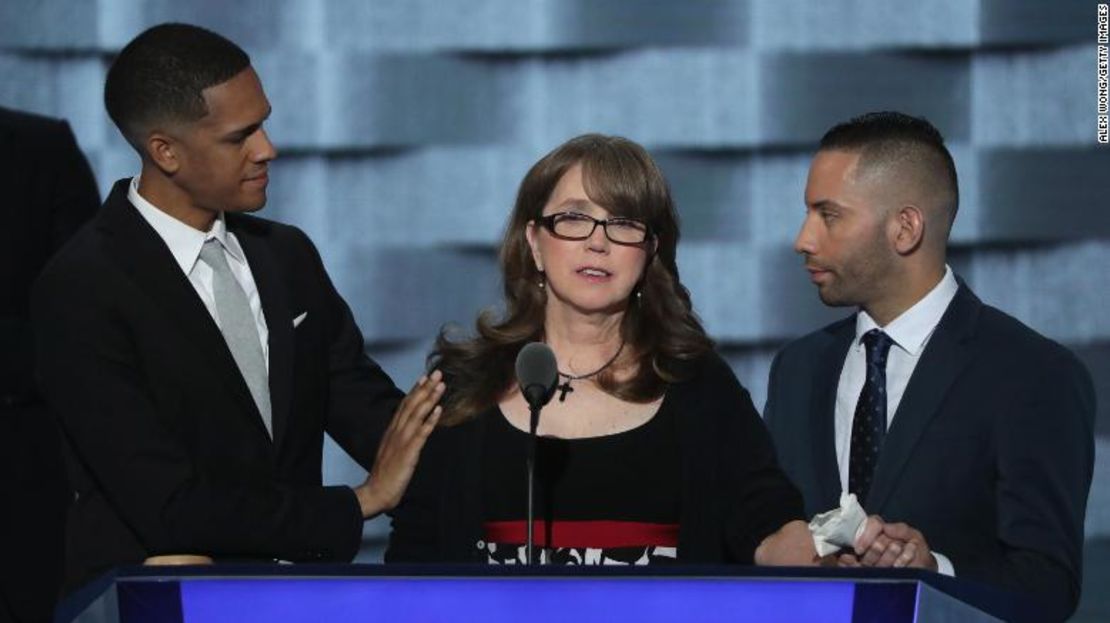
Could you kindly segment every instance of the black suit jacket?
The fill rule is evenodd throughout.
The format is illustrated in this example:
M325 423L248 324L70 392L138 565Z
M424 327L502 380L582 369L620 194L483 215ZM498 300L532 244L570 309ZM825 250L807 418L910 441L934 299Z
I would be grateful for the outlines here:
M274 438L271 442L245 383L218 328L167 247L127 199L128 179L116 183L100 214L53 259L34 288L33 303L40 381L47 399L57 410L73 451L73 478L77 494L68 525L67 580L70 587L115 564L140 562L149 555L193 552L218 557L276 558L297 561L347 561L355 555L360 543L362 518L351 488L321 486L321 454L325 430L364 467L370 468L381 435L402 395L388 377L364 355L362 338L345 303L335 291L310 240L296 228L244 215L227 214L227 225L242 245L257 285L269 331L269 366ZM303 313L307 315L297 328L292 321Z
M52 417L34 388L29 310L30 286L53 253L96 211L100 203L95 179L66 122L0 108L0 185L5 195L0 204L0 323L0 510L0 551L4 551L4 563L0 568L0 620L48 620L61 581L65 510L70 496L64 473L59 432Z
M100 203L97 187L87 161L79 149L68 124L62 121L0 108L0 186L5 194L0 206L0 216L4 225L0 230L0 284L5 293L0 299L0 406L6 402L27 402L34 392L29 314L28 308L32 283L49 259L76 230L93 216Z
M888 431L864 509L891 522L906 522L922 532L931 547L951 559L957 576L1037 595L1054 618L1063 619L1074 610L1080 591L1084 516L1093 467L1094 390L1088 371L1069 351L980 300L962 284L919 360ZM855 318L851 316L785 346L773 361L765 416L784 469L803 492L808 516L837 507L841 493L834 444L834 414L837 386L847 351L855 334Z

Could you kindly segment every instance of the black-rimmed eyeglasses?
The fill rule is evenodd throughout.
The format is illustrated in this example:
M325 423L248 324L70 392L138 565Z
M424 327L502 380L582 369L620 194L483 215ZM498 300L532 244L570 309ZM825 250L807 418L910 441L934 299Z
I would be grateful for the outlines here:
M535 219L556 237L561 239L576 241L584 240L592 236L598 225L602 226L604 232L608 240L616 244L629 245L641 245L651 237L651 231L647 224L640 220L621 217L606 219L597 219L585 214L574 212L560 212Z

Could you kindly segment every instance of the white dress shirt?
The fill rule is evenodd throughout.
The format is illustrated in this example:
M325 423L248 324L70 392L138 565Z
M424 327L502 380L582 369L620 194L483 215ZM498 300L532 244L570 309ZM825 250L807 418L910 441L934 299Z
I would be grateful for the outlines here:
M835 431L836 453L842 491L847 491L852 426L857 403L866 378L866 348L862 341L863 335L875 328L881 328L893 341L886 364L887 425L889 429L913 372L925 348L958 289L958 284L950 268L946 266L944 277L926 296L882 328L862 309L858 312L855 338L847 353L838 385L835 409ZM934 551L940 572L950 576L955 574L949 559Z
M138 191L139 176L135 176L131 181L128 197L140 214L166 244L182 271L187 277L216 324L221 326L213 295L213 269L198 259L204 243L213 238L219 241L234 277L246 295L257 329L264 359L268 370L268 330L257 289L246 256L234 234L227 230L223 212L219 213L208 232L202 232L172 217L143 198Z

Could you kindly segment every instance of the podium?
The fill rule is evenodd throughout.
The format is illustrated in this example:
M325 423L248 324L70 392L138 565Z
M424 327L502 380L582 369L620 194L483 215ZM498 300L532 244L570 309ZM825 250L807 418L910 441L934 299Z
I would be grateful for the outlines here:
M1040 620L1037 609L1019 597L987 587L916 570L788 569L745 567L676 567L672 568L353 565L212 565L193 567L122 567L75 593L59 606L56 621L91 623L179 622L202 623L257 621L276 622L381 621L386 623L460 621L548 623L558 621L581 623L628 621L642 622L737 622L908 623Z

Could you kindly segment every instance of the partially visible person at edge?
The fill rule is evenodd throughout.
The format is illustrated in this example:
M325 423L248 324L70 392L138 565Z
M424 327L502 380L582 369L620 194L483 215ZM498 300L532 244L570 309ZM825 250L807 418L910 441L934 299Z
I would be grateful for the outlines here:
M0 184L5 194L0 211L0 288L4 293L0 303L0 510L0 549L5 555L0 574L0 620L34 621L50 619L62 576L65 514L72 497L65 475L60 436L55 419L35 386L29 303L32 283L52 255L96 212L100 202L95 178L66 121L0 108Z
M836 508L841 491L854 494L872 518L852 550L840 556L843 566L916 567L982 582L1034 597L1046 620L1064 620L1074 611L1080 595L1085 507L1093 471L1095 397L1090 373L1072 353L999 310L983 303L946 263L949 233L957 213L959 192L955 165L940 133L928 121L895 112L877 112L839 123L824 135L810 168L805 194L806 214L795 244L821 300L828 306L857 307L856 313L788 344L772 363L765 415L784 469L803 492L808 515Z
M526 527L526 457L529 411L515 380L514 360L525 343L542 340L555 351L560 385L539 420L536 503L538 561L550 564L760 563L801 565L815 562L814 546L803 517L801 497L776 464L770 440L748 394L718 355L695 315L676 266L677 216L663 175L643 148L627 139L590 134L571 139L534 164L522 182L500 251L505 297L504 316L486 312L477 321L477 337L457 340L442 332L429 361L449 379L441 427L433 433L409 488L395 512L386 561L468 561L494 564L523 562Z

